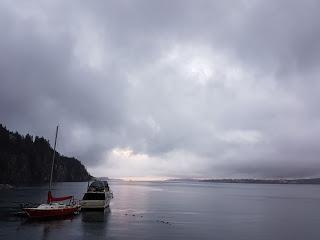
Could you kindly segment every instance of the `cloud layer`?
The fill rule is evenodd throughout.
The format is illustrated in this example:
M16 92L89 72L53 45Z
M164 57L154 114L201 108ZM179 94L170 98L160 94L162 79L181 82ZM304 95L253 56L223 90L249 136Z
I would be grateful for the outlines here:
M35 1L18 2L4 1L0 2L0 30L2 34L0 45L0 104L1 120L8 128L52 138L55 124L61 124L61 133L58 148L63 154L76 156L85 163L93 175L116 177L141 177L145 176L168 177L303 177L320 176L319 146L320 132L318 103L320 99L319 91L320 37L319 1L313 1L156 1L44 1L40 3Z

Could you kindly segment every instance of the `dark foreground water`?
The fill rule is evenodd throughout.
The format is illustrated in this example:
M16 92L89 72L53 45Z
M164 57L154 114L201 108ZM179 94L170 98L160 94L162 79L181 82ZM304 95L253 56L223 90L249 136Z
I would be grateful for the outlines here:
M309 239L320 239L320 185L269 185L247 184L183 183L133 182L111 181L110 185L114 193L114 198L109 209L104 212L83 212L71 219L48 221L28 221L24 218L17 217L12 215L19 202L39 202L40 199L45 200L46 196L47 186L41 186L23 187L12 190L0 191L0 239L51 239L55 240L82 239L173 239L181 240L196 239L253 239L257 240L262 239ZM73 194L80 199L86 188L86 183L60 183L55 185L54 194Z

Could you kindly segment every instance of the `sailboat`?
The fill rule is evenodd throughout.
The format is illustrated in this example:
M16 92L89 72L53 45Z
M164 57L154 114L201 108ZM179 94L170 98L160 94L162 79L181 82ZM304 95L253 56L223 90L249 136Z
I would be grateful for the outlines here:
M40 204L38 207L23 208L23 210L27 215L28 217L33 219L36 218L53 218L71 216L75 214L80 211L80 205L75 202L73 196L55 197L54 198L51 192L52 186L52 178L54 166L55 159L56 147L58 132L58 125L56 128L54 148L51 170L49 186L48 194L47 199L47 203ZM64 203L61 202L66 200L70 200L68 204Z

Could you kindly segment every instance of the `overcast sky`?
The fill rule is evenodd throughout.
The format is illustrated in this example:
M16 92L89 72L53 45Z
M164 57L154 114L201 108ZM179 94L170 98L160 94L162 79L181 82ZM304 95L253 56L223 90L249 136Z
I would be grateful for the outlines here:
M11 130L43 136L53 141L55 126L59 122L60 128L58 151L67 156L75 156L86 165L91 174L97 176L122 177L245 177L269 178L288 177L320 177L320 1L285 0L189 1L168 0L154 1L147 0L83 1L20 1L2 0L0 4L0 121Z

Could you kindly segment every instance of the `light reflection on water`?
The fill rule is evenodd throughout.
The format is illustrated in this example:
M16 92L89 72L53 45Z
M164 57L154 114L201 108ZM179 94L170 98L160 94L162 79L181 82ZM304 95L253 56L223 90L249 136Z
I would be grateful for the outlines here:
M96 212L92 211L82 213L69 219L48 221L30 221L12 215L17 209L20 202L38 202L46 199L47 185L42 185L22 187L9 191L0 191L0 239L56 239L60 240L77 239L179 239L187 240L192 239L312 239L319 239L320 235L319 227L320 219L320 185L272 185L238 184L187 183L131 182L110 181L110 185L114 193L114 198L111 203L110 209ZM87 183L57 183L54 188L54 195L74 194L79 200L86 189Z
M81 218L83 222L93 223L96 222L107 222L108 218L108 216L110 213L110 208L108 208L104 210L106 211L83 211L81 215Z

